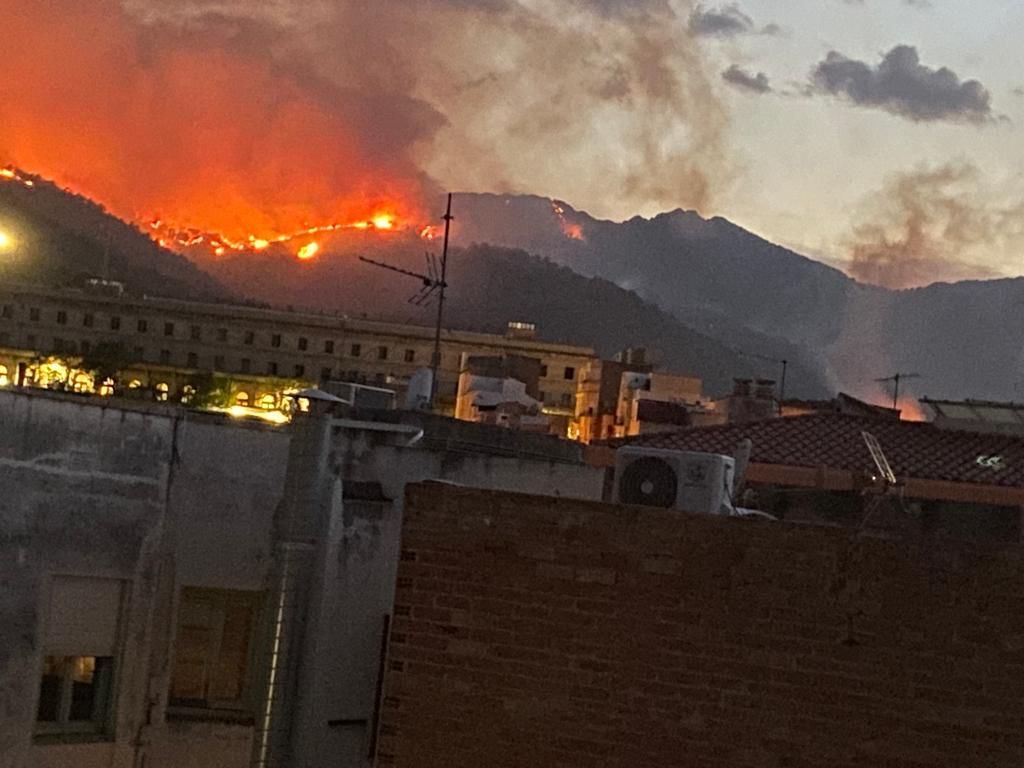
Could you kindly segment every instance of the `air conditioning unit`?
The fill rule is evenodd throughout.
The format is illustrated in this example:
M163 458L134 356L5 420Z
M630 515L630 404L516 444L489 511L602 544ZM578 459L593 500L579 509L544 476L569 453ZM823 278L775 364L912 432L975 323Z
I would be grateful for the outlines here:
M617 450L613 499L618 503L650 506L706 514L734 514L731 499L734 484L735 462L732 457L714 454L655 449L639 447L624 447Z

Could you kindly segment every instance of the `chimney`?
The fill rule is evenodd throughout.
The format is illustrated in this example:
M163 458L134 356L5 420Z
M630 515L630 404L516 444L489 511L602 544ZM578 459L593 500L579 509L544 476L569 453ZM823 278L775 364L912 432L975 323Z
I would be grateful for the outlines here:
M754 398L761 400L774 400L775 396L775 380L759 379L755 381Z

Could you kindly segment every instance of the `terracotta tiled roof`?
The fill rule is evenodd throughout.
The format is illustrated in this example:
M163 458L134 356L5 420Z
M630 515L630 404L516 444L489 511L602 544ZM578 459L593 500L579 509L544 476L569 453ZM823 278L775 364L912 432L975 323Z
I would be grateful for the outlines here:
M897 478L935 480L1024 488L1024 437L943 430L931 424L838 414L815 414L732 425L690 428L667 433L645 435L616 442L613 446L626 444L732 455L743 438L752 440L751 462L798 467L825 468L855 472L874 472L874 465L860 433L867 430L877 438Z

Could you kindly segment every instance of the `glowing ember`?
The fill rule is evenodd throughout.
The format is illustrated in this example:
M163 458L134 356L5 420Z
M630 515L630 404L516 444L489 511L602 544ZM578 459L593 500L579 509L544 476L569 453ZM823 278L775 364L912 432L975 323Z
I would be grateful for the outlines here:
M297 255L299 259L304 260L312 259L318 252L320 248L319 244L315 242L312 242L298 249Z
M376 229L385 230L393 229L395 224L394 217L389 214L381 214L374 217L371 222Z
M568 238L580 241L585 241L582 224L570 222L566 217L564 208L556 202L552 202L552 209L558 220L563 233Z

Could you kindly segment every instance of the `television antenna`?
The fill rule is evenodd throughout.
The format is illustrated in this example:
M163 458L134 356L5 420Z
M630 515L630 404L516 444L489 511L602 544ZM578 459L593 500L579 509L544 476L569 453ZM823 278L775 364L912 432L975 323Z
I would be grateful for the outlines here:
M421 289L409 299L410 303L419 306L428 306L435 294L438 298L433 351L431 363L431 383L429 403L430 409L434 407L438 391L437 381L441 360L441 341L445 293L447 286L446 278L450 231L450 225L453 218L451 211L452 207L452 194L448 193L446 212L443 217L445 226L442 255L439 261L433 254L426 253L427 270L425 274L405 269L383 262L359 256L361 261L403 275L416 278L421 281Z
M780 416L782 413L783 403L785 399L785 395L787 372L789 361L786 359L780 359L755 353L746 352L737 350L742 356L776 364L781 366L781 373L778 404L778 409Z
M905 380L922 378L921 374L913 373L898 373L891 376L873 380L877 383L893 383L893 409L898 410L898 403L900 382Z

